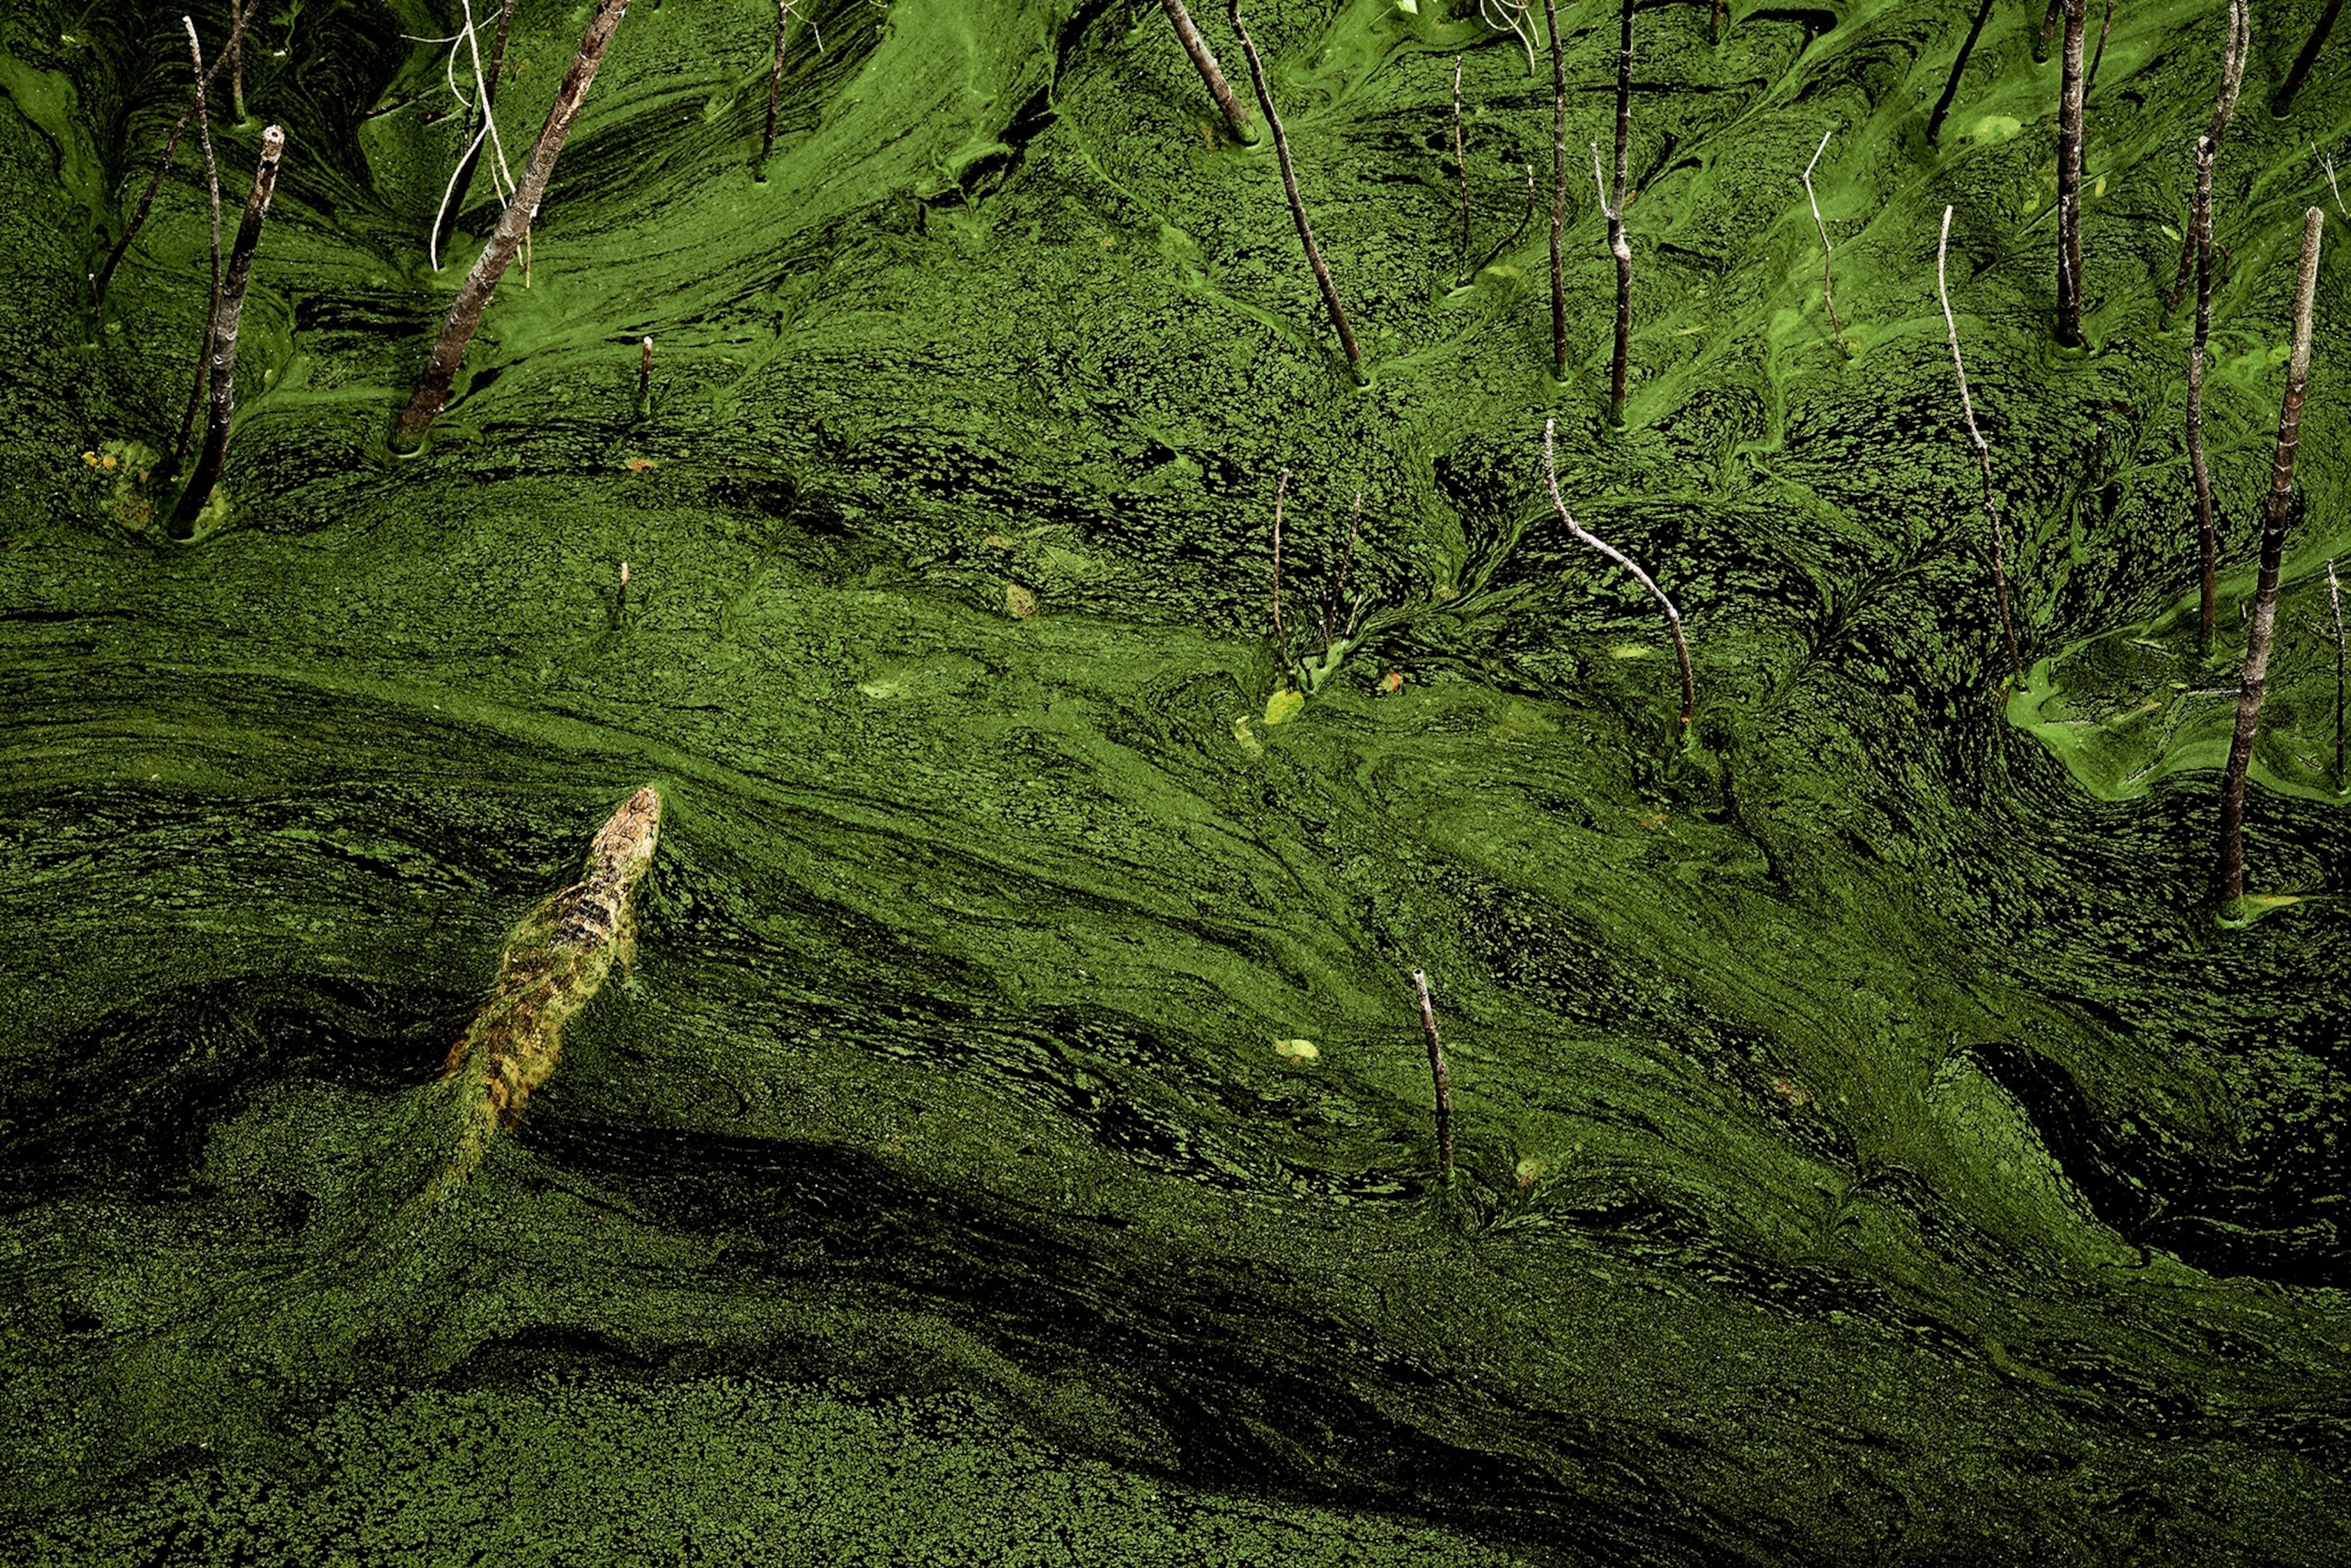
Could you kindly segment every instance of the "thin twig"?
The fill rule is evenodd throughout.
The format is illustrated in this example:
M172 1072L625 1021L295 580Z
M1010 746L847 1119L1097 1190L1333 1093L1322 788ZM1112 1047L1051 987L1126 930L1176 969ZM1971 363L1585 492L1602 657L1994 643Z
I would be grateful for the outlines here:
M2337 698L2335 706L2335 777L2336 791L2341 794L2346 788L2346 674L2351 674L2351 643L2346 640L2341 592L2334 559L2327 561L2328 588L2337 647Z
M1466 283L1471 225L1471 205L1463 136L1461 107L1462 57L1458 55L1452 82L1452 130L1461 201L1461 230L1456 286Z
M1436 1129L1442 1173L1448 1186L1452 1181L1454 1162L1450 1104L1445 1061L1425 972L1416 968L1412 975L1433 1076L1436 1104Z
M225 57L200 73L197 90L171 131L164 150L124 232L91 280L93 310L99 308L115 271L145 222L163 176L171 170L177 148L189 124L195 119L204 88L222 71ZM237 15L231 37L240 37L247 21L257 12L260 0L248 0L242 12Z
M1552 373L1555 381L1565 379L1566 320L1562 245L1567 187L1566 158L1566 94L1563 43L1558 24L1556 0L1545 0L1553 68L1553 126L1554 184L1550 241L1552 343Z
M470 10L470 0L461 0L465 26L453 39L448 61L451 90L469 110L468 126L477 115L482 124L471 133L466 149L455 167L429 235L428 259L435 272L440 268L439 254L455 234L459 204L468 189L486 141L497 158L492 185L502 204L510 197L516 183L505 158L494 112L504 51L513 15L514 0L505 0L486 73L478 52L476 27ZM459 44L469 49L476 91L475 99L468 102L455 87L454 64Z
M1359 367L1361 355L1329 270L1315 242L1300 193L1286 134L1272 100L1264 68L1240 15L1240 0L1229 0L1228 16L1249 65L1259 106L1273 134L1282 181L1301 244L1332 319L1351 368Z
M1355 553L1360 527L1363 494L1359 486L1354 493L1353 508L1346 553L1333 590L1326 601L1322 616L1324 661L1328 664L1333 639L1334 615L1338 605L1343 602L1346 582Z
M1531 78L1536 76L1537 70L1534 45L1521 26L1520 19L1528 10L1531 0L1518 0L1512 5L1504 0L1503 19L1498 23L1487 13L1490 0L1479 0L1479 16L1486 25L1498 30L1507 29L1517 37L1526 53Z
M1623 223L1629 185L1630 91L1633 54L1635 0L1622 0L1620 14L1620 40L1615 102L1614 180L1607 207L1609 248L1615 263L1617 280L1616 319L1611 377L1610 417L1613 423L1622 423L1628 371L1631 316L1632 255Z
M2186 437L2193 488L2199 557L2199 650L2209 652L2216 612L2217 541L2210 478L2201 430L2202 393L2214 281L2211 180L2215 145L2209 136L2197 143L2197 172L2191 204L2189 240L2196 261L2197 298L2187 391Z
M242 18L242 13L235 0L229 0L231 32L225 53L231 78L232 106L236 123L241 125L245 121L246 112L242 74L242 41L244 29L238 25Z
M1285 467L1280 472L1278 481L1272 528L1272 620L1278 646L1285 669L1292 663L1288 648L1280 605L1280 530L1289 470Z
M1834 308L1833 290L1833 248L1813 191L1811 176L1833 133L1833 129L1824 132L1821 142L1802 175L1802 181L1824 248L1824 299L1837 339L1843 340L1842 328Z
M208 399L211 391L213 332L219 314L222 286L221 203L217 166L210 136L205 85L209 78L204 68L198 37L192 17L183 16L196 83L194 111L205 163L210 202L210 244L211 280L207 320L194 377L172 455L174 468L185 461L198 408Z
M1993 542L1993 571L2001 628L2014 679L2021 685L2024 676L2010 610L2004 571L2004 534L1993 490L1989 446L1978 427L1969 390L1945 277L1945 259L1953 209L1948 205L1943 217L1937 260L1938 292L1945 319L1970 440L1980 460L1984 509L1991 528Z
M1544 455L1549 492L1557 515L1577 538L1620 566L1646 588L1664 612L1676 652L1683 691L1683 703L1680 717L1681 733L1687 737L1694 715L1695 696L1694 674L1677 610L1648 573L1625 555L1578 524L1571 515L1562 495L1557 479L1554 445L1555 419L1546 421Z
M2217 883L2225 914L2242 897L2244 887L2242 829L2246 779L2257 734L2275 618L2275 606L2285 538L2293 517L2293 482L2300 418L2308 377L2315 288L2324 218L2320 208L2307 209L2297 279L2293 345L2282 408L2237 715L2222 782L2220 856Z

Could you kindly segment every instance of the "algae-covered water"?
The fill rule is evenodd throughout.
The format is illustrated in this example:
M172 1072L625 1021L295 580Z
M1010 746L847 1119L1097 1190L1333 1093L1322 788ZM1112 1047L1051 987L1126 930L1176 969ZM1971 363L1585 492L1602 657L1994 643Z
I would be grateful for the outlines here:
M456 393L420 455L395 458L386 435L496 208L485 175L436 273L426 240L464 134L442 0L264 0L244 55L246 119L212 95L231 227L265 123L288 147L246 308L224 489L196 538L162 528L173 445L205 313L207 217L193 141L94 311L88 287L186 99L175 9L11 0L0 19L0 1552L11 1563L2317 1563L2347 1560L2346 962L2343 781L2334 772L2334 654L2324 563L2350 544L2351 361L2342 351L2346 235L2331 225L2298 473L2303 492L2249 813L2250 925L2216 923L2218 773L2251 594L2304 212L2351 138L2350 35L2330 41L2284 120L2271 99L2321 6L2257 5L2243 99L2216 179L2223 267L2207 383L2220 514L2219 632L2199 650L2182 417L2187 314L2163 311L2225 7L2117 6L2089 99L2084 253L2088 348L2053 348L2056 56L2041 5L1996 0L1961 70L1972 6L1642 5L1633 87L1633 384L1621 428L1606 418L1614 271L1582 159L1613 127L1616 10L1566 6L1568 376L1551 366L1547 225L1521 225L1528 163L1548 187L1550 64L1474 6L1259 0L1249 20L1365 366L1349 374L1299 249L1271 150L1225 130L1152 0L822 0L796 9L773 159L758 167L775 12L753 0L634 0ZM660 791L632 958L561 1031L559 1061L468 1178L420 1202L460 1136L437 1080L534 907L579 874L591 835L641 786ZM2006 526L2027 678L2011 682L1936 292L1935 240L1954 207L1949 276ZM519 0L498 92L517 170L586 22L587 7ZM1542 486L1544 426L1575 518L1648 568L1687 623L1699 702L1686 742L1670 645L1647 595L1576 540ZM1293 654L1364 592L1358 638L1302 704L1270 626L1273 505L1287 472L1280 586ZM1445 1035L1456 1174L1442 1179L1411 972L1425 970ZM1815 178L1845 331L1834 333L1799 173L1826 131ZM1467 267L1450 79L1460 55L1472 208ZM1246 92L1222 6L1196 20ZM636 396L640 340L656 343L648 408Z

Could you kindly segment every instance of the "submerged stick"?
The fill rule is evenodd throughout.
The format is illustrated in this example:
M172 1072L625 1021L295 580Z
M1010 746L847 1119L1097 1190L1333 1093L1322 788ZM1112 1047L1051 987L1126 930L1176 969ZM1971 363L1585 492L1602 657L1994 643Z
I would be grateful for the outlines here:
M1942 91L1929 117L1926 137L1928 147L1933 146L1938 137L1939 130L1959 89L1967 64L1992 8L1993 0L1980 0L1979 5Z
M213 332L219 313L222 285L221 200L216 162L210 136L205 84L209 78L203 63L199 41L192 18L183 16L196 83L193 109L205 164L210 200L210 246L211 282L206 326L199 347L196 369L172 458L175 467L184 461L197 411L209 396Z
M1461 201L1461 231L1457 286L1466 282L1471 228L1471 206L1462 128L1461 103L1462 57L1458 55L1452 82L1452 130Z
M457 1099L458 1145L449 1165L427 1186L422 1199L427 1206L439 1202L465 1182L480 1163L497 1131L517 1124L528 1096L550 1077L559 1059L561 1029L592 998L615 966L625 972L634 956L637 928L633 900L657 848L661 798L650 785L636 791L595 835L581 880L549 897L517 926L502 951L493 991L448 1053L441 1092Z
M176 534L189 528L203 509L224 466L234 408L233 372L241 315L258 238L274 190L285 138L283 129L273 124L263 131L252 190L246 204L214 314L209 359L211 410L204 444L173 509L170 526Z
M2292 517L2293 481L2301 413L2308 377L2315 288L2324 218L2321 208L2307 209L2297 279L2293 343L2265 514L2258 575L2235 724L2222 785L2220 862L2217 879L2224 913L2242 897L2244 887L2242 829L2246 781L2257 732L2274 625L2276 600L2285 538Z
M1412 975L1434 1080L1436 1131L1442 1173L1448 1186L1452 1179L1454 1164L1450 1103L1445 1062L1425 972L1416 969Z
M1568 179L1566 172L1566 89L1563 45L1557 20L1556 0L1545 0L1553 69L1553 126L1554 184L1550 241L1552 299L1552 371L1554 381L1564 380L1566 351L1566 313L1563 272L1562 243Z
M1623 553L1575 522L1564 502L1557 481L1554 445L1555 420L1546 420L1544 455L1549 492L1557 515L1575 537L1624 569L1649 592L1663 612L1676 652L1682 686L1683 703L1680 716L1681 731L1686 737L1694 713L1695 696L1694 675L1677 610L1647 572Z
M2221 81L2208 137L2215 156L2230 126L2241 86L2250 43L2250 0L2231 0L2223 47ZM2197 242L2192 233L2183 238L2181 254L2171 286L2165 298L2165 311L2177 308L2185 294L2196 259Z
M1615 334L1611 375L1610 419L1621 424L1628 372L1631 312L1632 254L1623 224L1629 183L1630 91L1635 0L1623 0L1620 12L1620 41L1616 86L1614 183L1606 206L1608 246L1615 263L1617 280Z
M2344 0L2328 0L2301 52L2297 55L2272 103L2273 117L2283 118L2290 114L2294 100L2336 20Z
M2057 340L2064 346L2081 344L2082 269L2080 215L2084 100L2083 55L2088 0L2063 0L2064 28L2057 163L2058 246Z
M765 176L765 166L772 155L780 97L780 85L787 38L787 28L791 15L792 0L779 0L778 22L772 57L762 146L759 161L762 181Z
M2199 556L2199 650L2209 651L2216 612L2217 540L2210 478L2201 427L2203 382L2214 278L2212 237L2211 191L2214 143L2210 137L2199 138L2197 148L2197 175L2191 204L2189 242L2195 257L2197 298L2188 379L2186 439L2193 489Z
M1360 366L1360 352L1329 270L1315 242L1298 187L1286 134L1272 100L1262 62L1242 20L1239 0L1229 0L1228 16L1247 59L1259 104L1274 139L1284 187L1303 248L1336 329L1351 368Z
M1833 129L1824 132L1822 141L1802 175L1802 182L1824 248L1824 301L1837 338L1842 341L1843 334L1834 303L1833 284L1833 248L1813 192L1811 176L1833 132Z
M1989 445L1977 425L1945 279L1945 259L1953 209L1948 204L1943 217L1937 262L1938 291L1945 318L1969 437L1980 461L1984 507L1993 538L1993 575L2003 638L2011 663L2012 678L2021 684L2024 676L2011 618L2004 574L2004 534L1993 491Z
M231 77L232 102L235 123L241 124L246 120L242 73L242 40L244 29L239 24L244 17L236 0L228 0L232 27L225 56Z
M476 73L477 99L474 112L482 121L477 128L471 114L466 123L466 149L456 166L432 235L429 255L435 270L455 231L460 208L476 170L486 142L496 143L494 111L514 9L514 0L504 0L487 65L484 68L475 50L474 61ZM472 49L473 28L468 25L468 47ZM503 168L502 146L497 152Z
M652 406L651 378L653 361L654 340L649 335L643 338L636 398L636 414L640 420L649 417Z
M2351 643L2346 641L2342 599L2334 559L2330 559L2327 564L2328 589L2337 645L2337 693L2335 707L2335 777L2337 793L2345 792L2346 786L2345 768L2346 744L2346 674L2351 674Z
M1259 138L1246 108L1238 99L1209 47L1191 19L1181 0L1162 0L1163 5L1178 37L1204 83L1235 136L1243 142L1254 143Z
M538 207L560 151L611 37L625 13L629 0L600 0L573 62L560 85L521 179L496 227L461 288L392 438L395 448L413 449L421 443L446 400L455 372L495 287L511 260Z

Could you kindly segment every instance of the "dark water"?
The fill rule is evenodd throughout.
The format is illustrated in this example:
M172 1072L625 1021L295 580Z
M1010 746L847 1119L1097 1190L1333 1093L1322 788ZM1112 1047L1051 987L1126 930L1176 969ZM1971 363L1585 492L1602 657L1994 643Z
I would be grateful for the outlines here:
M201 166L184 148L100 311L94 271L185 99L179 14L18 4L0 19L0 1264L5 1265L5 1536L16 1562L2335 1563L2351 1454L2343 1218L2346 851L2325 563L2344 538L2341 256L2330 230L2301 480L2249 831L2260 919L2224 929L2210 903L2218 770L2251 589L2303 214L2351 101L2325 49L2290 120L2268 111L2316 5L2258 16L2242 108L2218 165L2225 266L2206 402L2223 544L2221 636L2197 650L2181 434L2186 330L2162 315L2217 10L2117 10L2088 110L2087 351L2053 348L2055 63L2035 63L2040 7L1996 7L1929 141L1973 7L1644 5L1636 22L1633 394L1605 419L1614 276L1580 164L1612 125L1615 13L1564 10L1570 376L1549 377L1549 60L1436 1L1267 5L1250 16L1368 383L1345 374L1269 151L1220 137L1156 5L827 0L787 52L777 157L757 181L774 13L754 4L635 0L457 394L420 455L394 459L389 423L495 213L486 178L436 275L424 239L459 144L438 8L268 1L215 138L233 205L263 126L289 137L240 345L225 516L174 544L156 526L207 287ZM509 933L638 786L665 801L634 964L564 1030L559 1068L455 1197L420 1210L456 1127L436 1082ZM1952 204L1950 279L2032 670L2011 692L1936 290ZM521 5L499 126L517 169L588 15ZM1368 594L1338 674L1300 705L1270 632L1270 525L1286 468L1282 599L1293 644L1316 653L1322 606ZM1699 694L1686 746L1671 651L1650 601L1569 531L1543 489L1542 421L1575 518L1646 566L1681 607ZM1426 970L1446 1034L1456 1174L1439 1179L1410 972ZM1499 259L1460 287L1452 65L1463 52L1473 251ZM1798 183L1822 132L1844 343ZM639 340L657 342L651 413L635 409Z

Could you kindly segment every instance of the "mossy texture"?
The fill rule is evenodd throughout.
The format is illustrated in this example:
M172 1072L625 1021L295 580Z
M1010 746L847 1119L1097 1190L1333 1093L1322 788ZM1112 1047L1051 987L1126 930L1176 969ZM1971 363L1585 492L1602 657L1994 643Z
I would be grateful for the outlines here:
M2263 918L2215 925L2216 798L2303 220L2351 122L2351 84L2322 61L2283 121L2265 107L2321 6L2265 9L2216 183L2223 267L2205 398L2223 549L2220 634L2198 651L2181 323L2160 317L2223 31L2217 6L2119 5L2086 114L2084 350L2053 348L2056 61L2033 58L2041 6L1995 6L1928 141L1974 7L1872 0L1806 8L1642 5L1633 85L1633 373L1622 427L1605 419L1614 285L1584 145L1613 134L1616 7L1569 7L1568 376L1552 377L1546 224L1460 286L1450 75L1461 55L1477 256L1510 238L1551 158L1550 71L1464 4L1264 0L1248 13L1364 365L1350 376L1298 247L1270 148L1232 140L1154 0L817 0L788 40L776 154L758 165L776 13L766 0L634 0L427 445L395 459L386 434L497 210L480 174L437 274L426 234L459 149L440 0L266 0L246 53L246 123L216 122L224 189L242 189L264 122L288 134L237 352L238 417L214 521L187 545L152 526L204 316L206 214L186 148L98 312L87 291L184 98L177 10L19 0L0 16L0 319L10 321L0 504L0 1556L13 1562L2314 1563L2342 1561L2351 1401L2343 1010L2351 945L2324 562L2346 546L2343 245L2331 240L2247 862ZM527 923L620 800L650 782L663 805L630 967L563 1025L561 1062L444 1203L413 1207L455 1137L436 1079ZM2026 685L2011 691L1933 268L1946 204L1953 307L2002 506ZM586 24L586 6L520 0L498 94L505 150L518 161ZM1655 602L1560 523L1542 486L1546 418L1574 517L1651 572L1684 616L1699 697L1691 735ZM1437 1179L1415 968L1444 1029L1458 1175ZM1802 168L1831 131L1814 176L1845 333L1831 332ZM1282 469L1285 661L1270 635L1270 517ZM1240 70L1221 6L1198 4L1202 32Z

